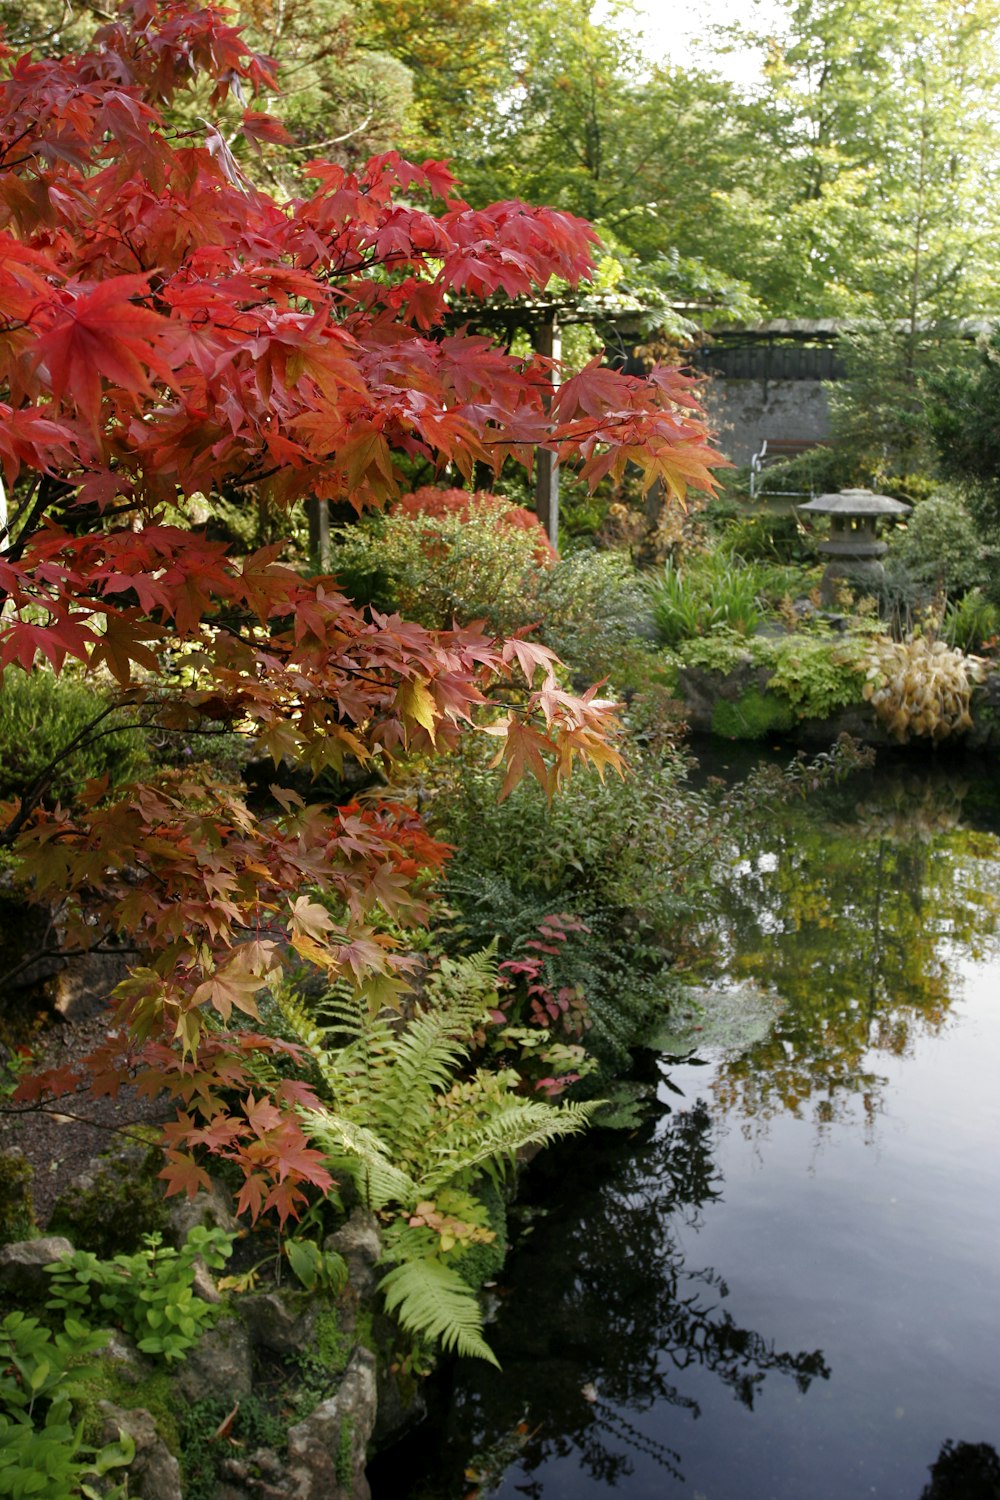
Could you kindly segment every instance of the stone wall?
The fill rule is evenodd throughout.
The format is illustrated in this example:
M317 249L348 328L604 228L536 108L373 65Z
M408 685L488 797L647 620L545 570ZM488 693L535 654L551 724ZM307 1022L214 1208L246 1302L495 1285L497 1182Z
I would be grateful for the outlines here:
M718 430L718 443L724 453L737 465L748 464L753 454L759 451L764 439L827 439L830 435L829 405L824 382L817 380L744 380L715 377L706 387L705 404L711 422Z

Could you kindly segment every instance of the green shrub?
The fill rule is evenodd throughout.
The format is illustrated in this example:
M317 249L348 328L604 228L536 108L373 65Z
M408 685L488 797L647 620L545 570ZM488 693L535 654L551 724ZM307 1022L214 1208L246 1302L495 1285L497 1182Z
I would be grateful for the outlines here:
M938 495L922 501L916 506L903 531L892 539L892 555L902 563L916 581L952 596L961 595L984 582L985 572L982 547L973 520L966 508L956 499Z
M857 637L796 635L774 641L773 670L768 682L768 690L779 694L790 703L798 719L826 718L841 708L861 702L867 666L864 643Z
M193 1289L195 1262L200 1258L216 1270L225 1264L233 1241L222 1231L195 1227L179 1250L162 1246L159 1235L148 1235L146 1248L132 1255L117 1255L109 1262L81 1249L63 1256L47 1269L52 1279L53 1292L46 1306L73 1315L80 1322L121 1326L135 1341L140 1350L169 1362L183 1358L217 1317L219 1308L198 1298Z
M635 660L647 656L653 628L649 596L643 580L623 553L588 549L569 554L539 576L536 594L542 639L571 667L575 676L589 683L608 677L618 686L627 687L643 666Z
M737 701L719 700L713 715L713 730L724 737L756 739L791 729L797 720L828 717L842 707L861 702L866 670L863 640L856 636L800 633L774 637L758 637L747 641L728 632L683 644L680 653L683 664L727 676L745 663L768 673L765 692L756 686Z
M71 801L87 780L107 774L112 783L130 779L146 760L142 733L130 725L123 712L112 714L86 736L87 728L105 705L91 684L65 676L57 677L52 671L40 668L28 674L11 665L0 674L0 798L20 794L78 737L86 735L80 746L58 760L49 777L46 801Z
M76 1500L103 1495L109 1500L126 1495L125 1486L94 1486L113 1470L130 1464L135 1448L129 1439L99 1447L88 1446L83 1439L82 1425L73 1423L73 1406L85 1376L96 1367L93 1358L107 1337L69 1316L58 1333L19 1311L9 1314L0 1324L0 1494L16 1498L36 1496L41 1500Z
M537 593L549 559L544 554L545 538L537 527L528 530L507 520L521 510L497 496L469 495L467 508L434 515L417 511L397 511L336 529L332 568L345 591L359 603L370 603L381 610L398 610L404 617L432 628L448 628L482 618L490 632L505 634L537 620L540 610Z
M976 586L959 600L948 604L943 625L943 634L949 645L956 647L967 653L975 653L1000 636L1000 608L985 597L981 589Z

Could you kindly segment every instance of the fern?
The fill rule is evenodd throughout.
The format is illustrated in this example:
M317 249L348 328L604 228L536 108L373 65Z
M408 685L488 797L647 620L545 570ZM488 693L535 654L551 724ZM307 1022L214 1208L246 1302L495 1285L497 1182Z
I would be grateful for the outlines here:
M388 1310L396 1313L403 1329L441 1342L445 1348L495 1361L483 1338L475 1293L444 1257L455 1247L455 1200L466 1203L471 1224L485 1212L475 1195L476 1180L502 1174L524 1147L542 1145L583 1128L595 1105L556 1105L516 1094L518 1077L514 1072L481 1070L463 1078L474 1035L497 996L495 944L485 950L456 959L444 959L425 984L425 1008L409 1018L368 1014L360 1000L337 991L324 1002L330 1028L319 1026L297 997L283 989L273 997L286 1025L311 1058L325 1104L321 1110L302 1110L304 1122L337 1176L350 1178L368 1206L390 1219L386 1261L393 1264L381 1283ZM423 1222L419 1235L404 1227L419 1204ZM429 1227L436 1217L448 1226L449 1238Z
M387 1310L396 1315L402 1327L411 1333L439 1340L444 1348L464 1356L482 1358L499 1368L498 1361L483 1338L480 1308L474 1291L455 1270L438 1259L405 1260L389 1272L380 1283Z
M326 1151L334 1171L352 1178L368 1208L378 1210L393 1202L409 1207L418 1200L420 1190L411 1177L392 1162L388 1148L372 1130L359 1123L328 1110L320 1111L303 1111L303 1118L313 1136Z

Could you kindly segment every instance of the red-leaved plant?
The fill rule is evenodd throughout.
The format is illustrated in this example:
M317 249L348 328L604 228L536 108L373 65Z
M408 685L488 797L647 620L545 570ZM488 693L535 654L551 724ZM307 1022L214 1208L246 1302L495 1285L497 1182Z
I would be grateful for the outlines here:
M666 368L641 381L592 363L555 387L550 361L516 356L472 328L477 301L541 294L553 276L575 286L589 272L594 233L570 214L508 202L470 210L442 163L409 164L390 152L356 174L327 159L307 164L312 193L280 203L247 179L215 124L175 125L170 110L181 90L209 79L208 113L227 95L277 89L268 61L250 54L224 11L171 0L133 0L97 32L87 52L51 59L0 52L0 441L7 506L0 542L0 670L33 672L40 661L109 684L135 721L171 734L211 724L244 732L278 766L294 760L315 773L353 758L384 773L409 749L448 751L465 732L494 734L504 796L527 773L553 791L578 761L617 769L611 705L561 688L552 654L537 643L488 640L476 629L435 632L350 605L330 578L303 578L276 544L237 558L194 522L216 496L286 511L306 500L378 507L398 496L401 457L472 476L475 465L528 464L541 446L593 486L632 463L680 498L689 484L708 488L713 458L686 379ZM413 874L443 857L412 816L389 801L360 808L314 806L277 784L274 816L251 814L242 791L193 766L112 790L93 783L72 810L43 807L44 777L0 811L0 845L12 850L35 898L56 906L67 953L126 947L137 961L117 998L117 1022L88 1065L92 1087L112 1093L128 1078L174 1095L182 1110L168 1133L169 1188L193 1192L203 1179L198 1153L221 1152L243 1169L242 1208L289 1216L330 1179L298 1124L307 1089L280 1079L284 1044L254 1030L258 998L287 963L304 959L384 1000L402 982L407 955L369 919L377 905L403 929L422 915ZM272 117L246 109L242 132L253 142L282 140ZM56 1092L77 1086L78 1077L54 1075L29 1087ZM261 1096L260 1064L274 1059L275 1084ZM100 734L108 709L96 702L91 733ZM455 295L463 297L463 324L448 319Z

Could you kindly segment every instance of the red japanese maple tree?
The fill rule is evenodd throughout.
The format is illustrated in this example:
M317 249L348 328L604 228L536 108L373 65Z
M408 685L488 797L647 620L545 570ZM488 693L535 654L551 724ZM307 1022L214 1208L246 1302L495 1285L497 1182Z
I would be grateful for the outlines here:
M506 791L528 772L553 788L578 760L617 766L606 703L562 690L549 652L525 640L491 641L474 628L435 633L352 605L329 577L301 577L273 546L236 558L192 521L216 495L288 509L308 499L379 506L399 493L398 461L419 458L470 478L475 465L527 464L540 446L594 485L633 462L680 498L689 484L707 488L713 459L687 381L668 369L640 381L592 364L554 389L550 363L517 357L476 331L453 331L448 302L538 293L556 276L573 285L588 274L593 232L571 215L509 201L475 212L459 200L445 165L381 156L356 175L327 160L308 164L312 195L277 203L244 175L219 127L176 123L179 92L210 84L209 112L224 98L277 87L268 62L249 53L223 11L164 0L134 0L96 34L89 52L53 59L0 53L0 446L9 507L0 545L0 671L31 671L42 661L111 683L138 722L179 730L210 722L242 729L279 765L289 757L316 771L351 758L387 767L410 747L448 749L462 732L496 734ZM94 1086L111 1090L139 1070L147 1088L169 1087L185 1108L170 1137L172 1187L198 1185L193 1145L223 1150L246 1168L245 1206L294 1212L304 1182L329 1180L297 1125L301 1085L283 1084L265 1101L248 1088L247 1053L281 1045L245 1029L205 1031L203 1013L256 1015L256 998L292 952L383 997L407 960L368 920L376 903L403 922L419 914L413 875L442 856L413 813L395 803L320 808L276 788L281 814L252 816L240 789L186 769L118 789L92 784L73 811L45 808L39 784L0 811L0 844L14 850L36 898L58 904L67 952L126 942L139 958L117 1001L126 1027L91 1060ZM270 116L246 110L242 130L250 141L281 142L282 127ZM242 1114L219 1106L220 1089L245 1090ZM507 707L489 695L507 682Z

